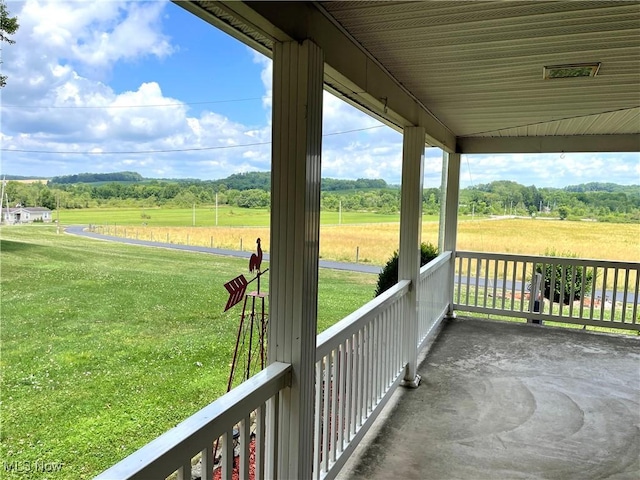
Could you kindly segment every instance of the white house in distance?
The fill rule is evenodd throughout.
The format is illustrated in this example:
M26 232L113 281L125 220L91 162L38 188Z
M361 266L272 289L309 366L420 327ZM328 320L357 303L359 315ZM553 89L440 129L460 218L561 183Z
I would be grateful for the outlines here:
M43 207L17 207L13 208L2 208L2 222L5 224L21 224L37 222L41 222L48 223L52 221L52 213L50 209Z

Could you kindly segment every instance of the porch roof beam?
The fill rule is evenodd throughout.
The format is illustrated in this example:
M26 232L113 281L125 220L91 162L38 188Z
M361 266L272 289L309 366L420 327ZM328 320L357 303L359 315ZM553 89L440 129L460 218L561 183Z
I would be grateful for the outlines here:
M525 137L458 137L456 153L467 154L529 153L589 152L640 152L640 134L616 134L614 135L585 135L563 136Z
M325 58L324 82L327 89L345 101L370 114L389 126L399 131L408 126L420 126L425 128L427 144L453 152L456 146L456 138L454 134L340 27L331 20L317 4L309 2L239 2L233 1L211 2L197 2L176 2L181 6L269 56L273 42L302 41L309 38L323 50ZM211 8L216 8L216 15L211 13Z

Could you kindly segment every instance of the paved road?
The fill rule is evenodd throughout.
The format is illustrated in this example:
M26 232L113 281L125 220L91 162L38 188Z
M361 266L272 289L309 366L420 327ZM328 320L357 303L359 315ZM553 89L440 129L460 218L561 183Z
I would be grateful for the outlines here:
M150 247L168 248L172 249L243 258L249 259L253 252L222 249L197 246L182 245L169 243L130 239L120 237L101 234L84 230L86 226L78 225L65 228L66 233L97 239ZM320 260L319 263L320 268L325 268L339 270L373 274L379 274L382 268L378 266L352 263L348 263ZM497 288L503 288L512 289L511 281L503 281L498 279L496 283ZM627 302L634 302L634 294L628 291L627 296ZM485 281L482 277L478 279L478 286L484 288L485 286ZM610 289L605 292L604 298L612 298L613 293ZM521 291L521 282L515 282L515 291ZM596 298L603 298L602 292L599 288L596 292ZM624 295L623 292L618 292L616 300L621 301ZM269 261L269 254L264 254L264 261ZM471 284L475 284L475 277L471 277L469 281ZM491 278L488 283L490 288L494 286ZM462 277L463 284L467 282L467 277ZM457 275L454 282L458 282Z
M244 258L249 259L253 252L204 247L202 246L180 245L178 244L131 239L108 235L101 234L84 230L86 226L79 225L71 226L65 228L65 232L71 234L96 239L150 247L168 248L178 250ZM352 263L348 263L320 260L318 267L339 270L373 274L379 274L382 268L378 266ZM269 261L269 254L264 254L263 261Z

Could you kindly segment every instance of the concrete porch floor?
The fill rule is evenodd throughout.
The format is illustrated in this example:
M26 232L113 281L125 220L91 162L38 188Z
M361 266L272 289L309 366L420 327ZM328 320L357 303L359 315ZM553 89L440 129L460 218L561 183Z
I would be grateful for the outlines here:
M358 447L338 478L346 479L467 479L471 480L518 479L621 479L640 480L640 339L510 323L458 318L447 322L419 368L423 383L415 390L399 389L378 422L379 426L365 437L368 444Z

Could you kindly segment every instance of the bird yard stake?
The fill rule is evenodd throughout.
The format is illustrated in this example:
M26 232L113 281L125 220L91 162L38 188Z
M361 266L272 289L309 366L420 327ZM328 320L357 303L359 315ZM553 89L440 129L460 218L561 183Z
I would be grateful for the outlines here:
M252 361L257 363L256 356L259 361L259 369L264 369L266 358L266 333L267 315L265 311L265 298L269 292L260 292L260 284L261 276L269 270L261 270L263 255L260 238L257 238L257 252L251 255L249 262L249 272L255 273L255 277L249 281L241 274L224 285L229 293L229 297L224 311L228 310L244 298L243 308L240 321L231 369L228 382L227 392L233 387L234 377L239 366L242 365L242 382L251 376ZM246 294L248 285L257 279L257 290ZM260 300L259 325L256 310L256 298ZM247 310L247 302L251 297L251 308L249 313ZM257 330L258 341L254 344L254 330ZM248 341L248 348L244 347ZM254 355L253 349L257 350Z
M269 270L261 270L261 266L263 255L260 238L257 238L257 252L251 255L249 262L249 273L255 273L255 277L249 281L241 274L223 285L230 294L225 308L225 312L240 302L244 298L243 308L238 329L236 343L227 386L227 393L233 387L235 374L240 370L241 375L240 382L247 380L252 374L252 362L254 362L254 372L264 369L266 360L266 351L267 315L265 311L265 298L269 293L260 291L260 277ZM219 438L214 444L214 464L219 464ZM248 285L257 279L257 290L246 294ZM260 299L260 309L259 326L256 313L256 298ZM247 301L251 297L251 309L249 314L247 311ZM254 330L257 330L258 340L254 343Z

